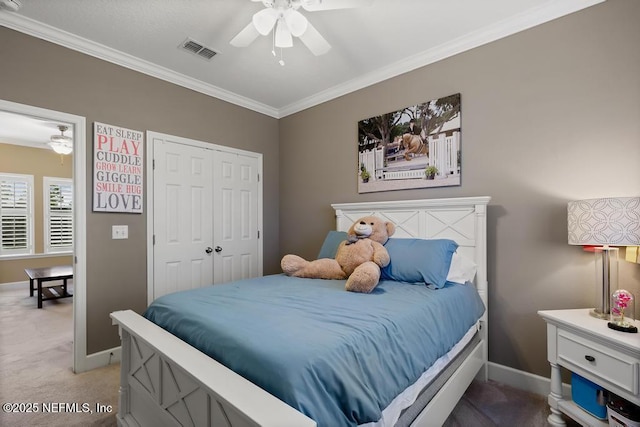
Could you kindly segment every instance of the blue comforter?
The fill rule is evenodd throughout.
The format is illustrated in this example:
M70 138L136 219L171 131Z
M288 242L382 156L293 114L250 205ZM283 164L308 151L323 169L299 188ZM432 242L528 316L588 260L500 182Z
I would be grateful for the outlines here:
M166 295L154 301L144 316L315 420L320 427L351 426L379 420L382 411L396 395L414 382L437 359L448 351L482 315L484 307L475 289L470 285L447 284L443 289L433 290L423 285L384 281L369 295L344 291L344 281L301 279L279 274Z

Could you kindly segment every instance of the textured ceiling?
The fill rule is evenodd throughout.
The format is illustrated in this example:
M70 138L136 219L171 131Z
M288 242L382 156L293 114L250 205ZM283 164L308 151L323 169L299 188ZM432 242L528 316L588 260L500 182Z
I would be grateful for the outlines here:
M368 7L303 13L333 47L327 54L315 57L299 40L294 40L294 46L283 50L285 65L281 67L272 55L272 36L260 37L247 48L232 47L228 42L249 23L252 15L263 8L262 3L242 0L22 0L22 8L16 12L0 11L0 24L178 84L275 117L282 117L408 71L595 4L604 0L378 0ZM210 62L178 48L188 37L218 52Z

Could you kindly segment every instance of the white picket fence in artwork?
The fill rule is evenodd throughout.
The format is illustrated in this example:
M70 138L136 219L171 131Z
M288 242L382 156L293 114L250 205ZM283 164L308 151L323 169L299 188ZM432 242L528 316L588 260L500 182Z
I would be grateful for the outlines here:
M378 180L383 179L384 151L383 147L378 147L371 150L367 150L359 153L359 165L364 165L364 166L371 176L370 180Z
M460 132L456 131L451 136L429 137L428 141L429 155L428 164L435 166L438 170L437 176L457 176L461 173L458 167L458 152L460 149ZM381 146L374 149L365 151L359 153L359 164L364 166L370 174L372 180L417 179L421 179L425 177L425 168L421 166L420 169L384 170L384 150Z
M460 132L456 131L450 136L446 136L442 135L438 138L429 137L428 143L429 149L429 164L435 166L438 170L437 176L441 176L450 175L454 176L459 175L460 172L458 168L458 152L460 149Z

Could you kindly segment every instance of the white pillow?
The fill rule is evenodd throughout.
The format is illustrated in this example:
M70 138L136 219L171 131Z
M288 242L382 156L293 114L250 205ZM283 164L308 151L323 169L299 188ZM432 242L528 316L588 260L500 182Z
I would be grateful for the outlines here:
M472 282L476 273L477 265L470 259L457 253L457 250L453 255L446 281L463 284L467 282Z

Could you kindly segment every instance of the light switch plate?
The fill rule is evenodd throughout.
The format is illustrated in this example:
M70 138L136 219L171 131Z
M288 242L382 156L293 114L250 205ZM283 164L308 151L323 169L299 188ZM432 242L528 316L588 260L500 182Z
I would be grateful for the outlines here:
M128 239L128 225L113 225L112 228L112 239Z

